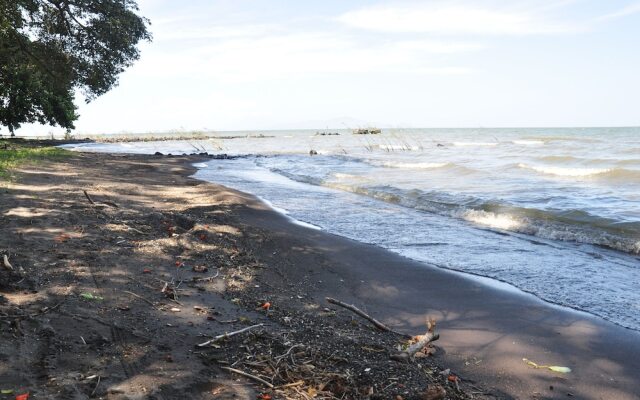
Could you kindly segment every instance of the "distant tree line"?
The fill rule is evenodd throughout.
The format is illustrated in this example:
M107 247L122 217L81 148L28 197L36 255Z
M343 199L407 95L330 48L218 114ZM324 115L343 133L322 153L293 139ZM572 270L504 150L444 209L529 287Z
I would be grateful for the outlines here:
M151 36L148 30L149 20L137 14L139 10L135 0L0 0L0 126L5 126L14 137L14 132L21 124L34 122L73 129L78 116L74 102L76 91L80 90L88 102L112 89L118 82L118 75L140 57L138 45L142 40L151 41Z

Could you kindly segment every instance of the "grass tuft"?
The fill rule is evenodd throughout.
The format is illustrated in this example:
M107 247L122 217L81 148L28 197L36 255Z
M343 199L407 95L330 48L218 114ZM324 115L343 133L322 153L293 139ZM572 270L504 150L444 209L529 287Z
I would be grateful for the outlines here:
M10 170L25 162L35 162L45 160L67 158L72 152L55 147L33 147L10 140L0 140L0 179L5 180L10 178Z

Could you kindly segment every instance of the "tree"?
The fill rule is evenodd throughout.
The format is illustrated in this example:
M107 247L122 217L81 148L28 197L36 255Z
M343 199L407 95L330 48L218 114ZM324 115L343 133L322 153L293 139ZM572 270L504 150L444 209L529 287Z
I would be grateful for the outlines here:
M138 45L142 40L151 41L151 36L147 29L150 21L136 14L139 10L135 0L0 0L0 125L6 126L14 137L14 131L23 123L35 122L73 129L78 116L74 102L76 90L80 90L88 102L112 89L118 82L118 75L140 57Z

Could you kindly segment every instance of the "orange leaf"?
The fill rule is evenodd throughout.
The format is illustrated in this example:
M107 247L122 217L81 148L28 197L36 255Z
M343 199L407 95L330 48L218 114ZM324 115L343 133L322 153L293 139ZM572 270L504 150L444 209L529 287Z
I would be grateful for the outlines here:
M29 393L25 393L25 394L16 395L15 400L27 400L29 396Z
M271 306L271 304L269 302L265 302L261 307L262 309L269 310Z
M143 273L151 273L152 271L152 270L148 268L144 268L146 269L143 269Z
M455 375L452 374L448 376L448 380L452 382L456 382L459 378Z
M260 400L270 400L272 399L271 395L267 394L261 394L256 397Z

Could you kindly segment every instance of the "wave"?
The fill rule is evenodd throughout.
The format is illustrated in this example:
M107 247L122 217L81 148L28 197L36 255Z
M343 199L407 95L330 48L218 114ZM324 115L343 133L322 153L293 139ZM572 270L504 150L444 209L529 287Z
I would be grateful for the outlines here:
M272 170L295 181L332 188L365 196L378 200L422 211L464 220L475 225L493 230L514 232L554 240L590 244L611 248L620 251L640 255L640 222L622 222L593 215L581 210L552 211L520 207L488 201L470 196L434 191L429 191L400 189L392 186L370 186L357 183L329 181L279 170Z
M432 169L441 168L447 166L452 164L447 162L442 163L424 162L394 162L388 161L390 162L383 162L382 166L391 168L410 169Z
M541 140L516 140L512 141L513 144L522 145L544 145L545 143L545 141Z
M492 147L498 145L498 142L453 142L454 147L455 146L462 147L475 146L488 147Z
M455 195L438 192L425 192L418 190L403 190L392 187L366 187L341 185L340 189L364 195L388 202L424 211L465 220L476 225L491 229L521 233L547 239L598 245L633 254L640 254L640 222L625 223L592 215L582 210L562 211L558 212L512 206L483 200L467 196Z
M540 166L534 166L520 163L518 166L519 168L532 170L547 175L552 175L562 177L585 178L591 178L603 180L629 182L640 182L640 170L635 170L620 168L580 168L562 167Z
M520 163L522 164L518 164L518 168L528 169L545 174L552 175L570 177L585 177L587 176L603 174L611 171L611 169L601 168L602 169L594 168L576 168L562 167L540 166L534 166Z

